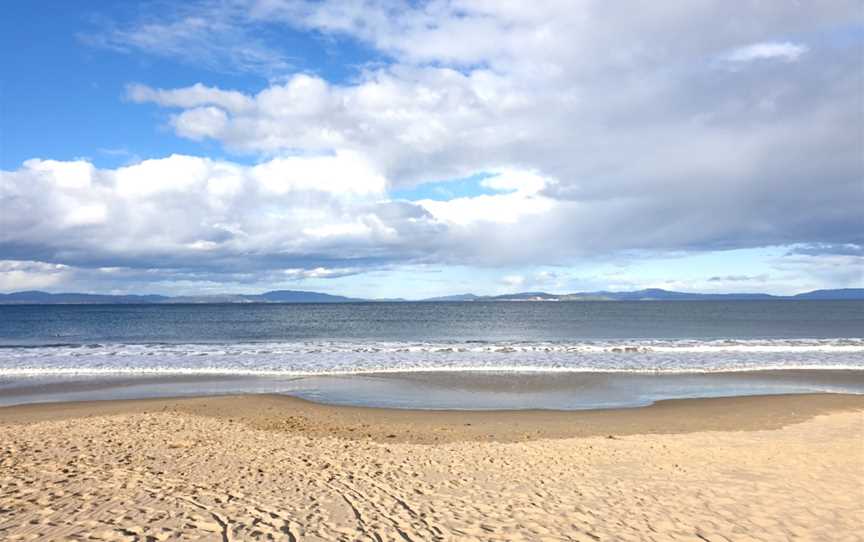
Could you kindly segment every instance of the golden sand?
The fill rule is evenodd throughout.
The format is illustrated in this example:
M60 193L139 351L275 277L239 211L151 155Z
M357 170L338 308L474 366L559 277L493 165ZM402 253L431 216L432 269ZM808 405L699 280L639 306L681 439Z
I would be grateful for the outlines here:
M425 412L327 407L288 398L257 396L30 406L0 409L0 540L722 540L861 540L864 529L864 397L814 395L669 402L643 409L590 412Z

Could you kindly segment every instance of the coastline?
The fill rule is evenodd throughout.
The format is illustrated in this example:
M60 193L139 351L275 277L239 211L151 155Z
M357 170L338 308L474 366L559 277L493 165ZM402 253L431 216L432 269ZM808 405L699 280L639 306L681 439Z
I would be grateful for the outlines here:
M0 376L0 407L51 402L192 398L210 396L261 396L266 394L295 397L325 404L416 410L455 410L478 411L522 410L572 411L642 407L665 400L821 393L864 395L864 369L852 370L828 369L777 369L753 371L671 372L546 371L468 370L361 372L352 374L334 374L266 376L251 374L236 375L215 373L146 375L80 375L65 377L32 377Z
M0 424L24 425L39 422L121 415L164 413L210 417L220 421L239 422L251 428L296 433L314 437L329 437L426 444L466 441L513 442L551 438L560 439L616 435L678 434L709 431L742 431L775 430L821 415L854 410L864 411L864 395L819 393L808 394L767 395L663 400L647 406L569 411L557 410L420 410L324 404L290 396L273 394L234 395L43 403L0 407Z

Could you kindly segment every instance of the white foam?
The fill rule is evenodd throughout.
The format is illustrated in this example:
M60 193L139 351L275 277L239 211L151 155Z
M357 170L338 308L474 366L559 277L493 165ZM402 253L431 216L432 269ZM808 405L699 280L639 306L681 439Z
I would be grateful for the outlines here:
M435 366L352 369L325 369L314 371L221 368L217 367L177 368L166 367L116 368L75 368L69 367L47 368L35 367L23 368L0 368L0 376L11 377L36 377L55 376L59 377L96 376L232 376L299 378L303 377L427 373L550 373L645 374L710 374L781 371L864 371L864 366L857 364L812 364L814 365L749 366L710 368L701 367L661 368L602 368L586 366L578 367L547 367L515 365Z
M864 370L864 338L835 339L731 340L639 340L570 342L514 341L478 342L391 342L323 341L213 344L112 344L21 346L6 345L0 348L0 376L77 375L227 375L296 376L432 371L575 372L686 373L773 370Z

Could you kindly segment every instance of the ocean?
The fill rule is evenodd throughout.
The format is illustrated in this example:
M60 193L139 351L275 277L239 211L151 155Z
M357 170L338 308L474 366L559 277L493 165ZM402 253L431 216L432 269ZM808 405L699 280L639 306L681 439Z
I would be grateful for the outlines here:
M409 408L568 409L637 406L664 399L752 394L824 392L864 393L864 301L775 301L545 302L155 305L0 305L0 405L47 401L237 393L285 393L328 403Z

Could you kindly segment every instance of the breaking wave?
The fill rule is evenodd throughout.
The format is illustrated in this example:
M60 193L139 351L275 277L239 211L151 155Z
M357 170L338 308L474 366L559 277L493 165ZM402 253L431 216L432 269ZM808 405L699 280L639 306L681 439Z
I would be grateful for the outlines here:
M125 344L100 343L8 344L0 346L0 376L79 375L228 375L295 376L433 371L563 372L693 373L775 370L864 370L864 338L837 339L729 340L634 340L562 342L522 341L402 342L328 341L170 344L166 343Z

